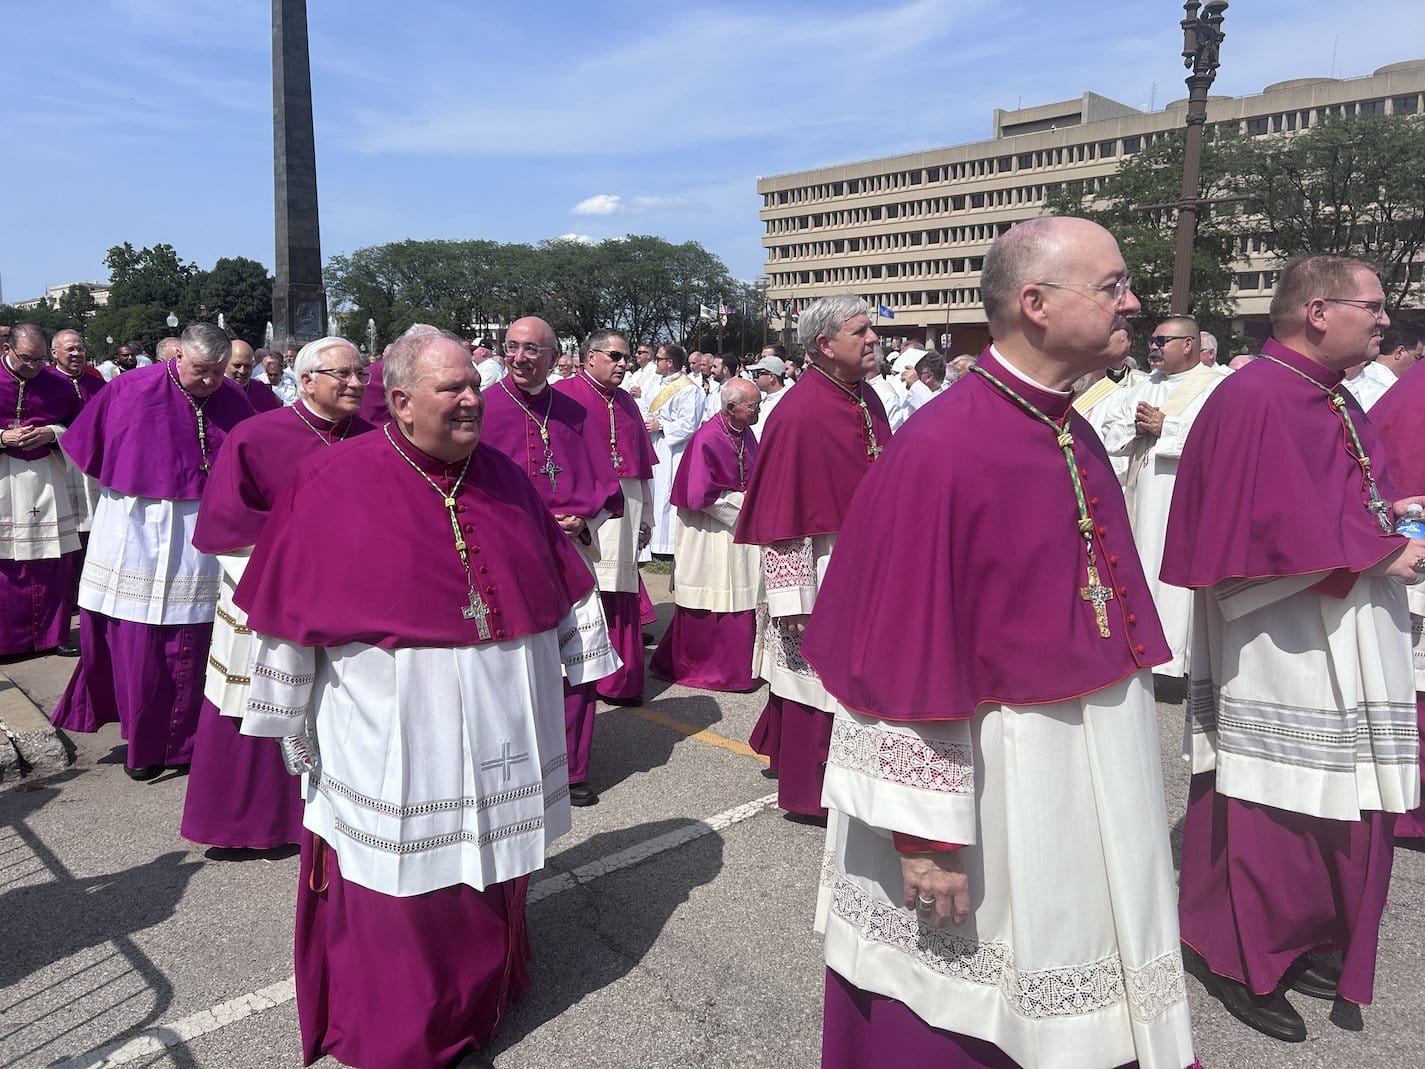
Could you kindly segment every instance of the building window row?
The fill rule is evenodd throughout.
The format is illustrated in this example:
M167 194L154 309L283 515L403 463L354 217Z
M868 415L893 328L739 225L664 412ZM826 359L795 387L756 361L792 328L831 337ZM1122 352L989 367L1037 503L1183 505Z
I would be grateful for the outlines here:
M775 246L768 250L769 261L812 258L855 253L882 253L928 245L987 245L997 236L1009 229L1010 223L1002 222L925 230L907 231Z
M775 287L792 287L819 284L852 284L884 279L924 278L979 273L983 267L983 256L944 258L904 263L850 265L826 267L783 272L774 272L769 275L770 284Z

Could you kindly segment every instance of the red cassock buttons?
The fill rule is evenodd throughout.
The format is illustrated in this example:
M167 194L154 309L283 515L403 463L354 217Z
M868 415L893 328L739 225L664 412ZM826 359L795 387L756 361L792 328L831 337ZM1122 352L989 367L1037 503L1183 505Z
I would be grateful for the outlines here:
M1137 621L1136 614L1131 614L1131 613L1127 616L1127 620L1130 625L1136 626Z
M1120 557L1116 554L1114 554L1109 556L1109 564L1116 566L1119 562Z
M1135 647L1136 651L1139 655L1143 655L1146 651L1145 645L1140 644Z
M1096 530L1098 535L1102 537L1106 536L1108 532L1107 526L1103 525L1099 525Z

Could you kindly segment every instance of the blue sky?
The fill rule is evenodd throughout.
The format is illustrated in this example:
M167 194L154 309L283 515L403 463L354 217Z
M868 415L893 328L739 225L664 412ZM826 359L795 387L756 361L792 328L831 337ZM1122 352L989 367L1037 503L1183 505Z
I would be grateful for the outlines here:
M1179 3L1172 0L890 0L886 3L596 0L592 3L309 0L323 251L326 256L405 237L531 241L571 234L597 239L633 232L704 243L744 279L762 270L756 177L987 138L994 109L1072 98L1088 89L1141 108L1184 96ZM8 63L0 85L0 131L10 152L0 176L0 276L6 301L35 296L48 284L107 277L102 255L114 243L169 243L204 268L227 254L273 263L271 151L270 3L255 0L0 0ZM1425 2L1408 0L1233 0L1216 91L1239 96L1281 79L1311 75L1362 76L1387 63L1425 56Z

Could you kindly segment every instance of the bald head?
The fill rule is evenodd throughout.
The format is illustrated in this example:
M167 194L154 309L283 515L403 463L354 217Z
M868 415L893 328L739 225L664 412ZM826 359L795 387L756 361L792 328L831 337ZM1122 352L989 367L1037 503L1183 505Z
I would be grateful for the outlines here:
M506 364L510 378L517 387L527 392L538 392L546 383L558 353L556 335L549 323L539 317L529 316L516 320L506 333Z
M1100 238L1109 234L1102 227L1087 220L1070 217L1046 216L1027 220L1017 224L996 239L985 257L981 278L981 294L987 318L992 326L1013 314L1019 292L1026 284L1064 278L1067 270L1066 256L1078 242L1090 237Z
M721 391L722 412L729 426L735 431L743 431L757 419L762 395L757 385L747 379L736 377L728 380L722 384Z
M235 339L231 343L231 348L226 370L227 377L233 380L237 385L246 389L250 381L255 365L255 353L252 347L244 341Z
M56 368L73 377L77 377L82 373L87 362L87 354L83 340L79 332L72 329L65 329L56 333L51 344L51 360Z

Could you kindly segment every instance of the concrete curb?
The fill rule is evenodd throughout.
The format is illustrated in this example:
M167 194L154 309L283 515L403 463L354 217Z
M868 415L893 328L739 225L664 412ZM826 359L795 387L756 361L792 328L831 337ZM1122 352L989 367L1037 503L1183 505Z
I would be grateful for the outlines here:
M74 751L30 698L11 678L0 669L0 790L12 787L25 778L37 778L64 771L74 762Z

